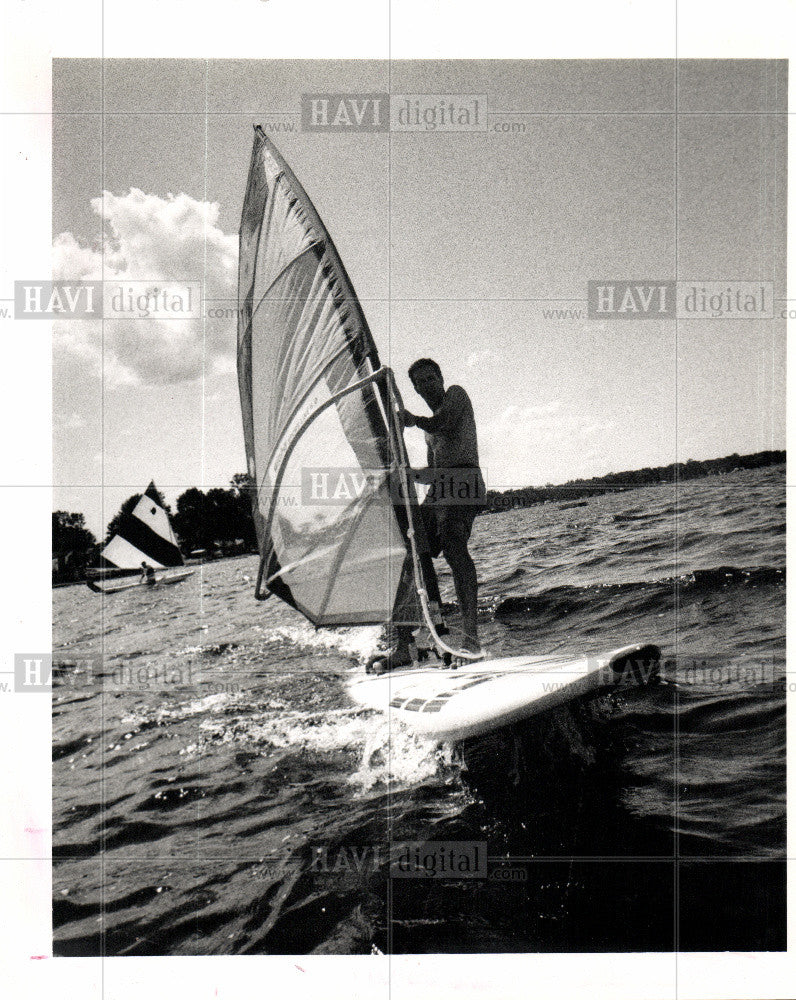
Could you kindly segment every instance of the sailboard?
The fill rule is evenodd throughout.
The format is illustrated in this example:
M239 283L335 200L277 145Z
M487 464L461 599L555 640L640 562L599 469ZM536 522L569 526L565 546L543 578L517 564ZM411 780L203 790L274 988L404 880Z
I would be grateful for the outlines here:
M86 582L91 591L108 594L143 586L176 584L193 574L193 570L184 568L184 561L176 540L167 512L162 505L154 483L152 481L133 509L122 518L116 532L101 551L101 556L108 566L88 571ZM129 579L133 574L141 574L143 562L155 572L153 580ZM156 572L176 568L174 572Z
M480 735L527 719L578 698L610 690L620 685L633 686L650 682L659 675L660 648L653 645L637 644L612 650L577 656L547 655L524 655L487 660L454 669L430 669L416 666L375 677L361 677L349 683L349 692L359 704L388 714L422 736L439 740L456 741Z
M522 674L533 658L511 665L448 646L442 635L438 586L417 509L418 499L411 476L399 417L401 401L392 371L382 365L363 311L334 244L309 197L278 150L260 127L256 126L240 229L238 309L238 376L248 471L253 484L252 504L261 558L254 595L262 601L274 594L318 626L391 623L425 627L438 653L469 664L463 671ZM417 678L411 669L354 682L348 688L359 702L391 712L395 707L384 691ZM438 723L446 714L401 710L401 717L421 730L433 713ZM448 689L444 670L420 671ZM500 709L485 723L495 729L509 716Z

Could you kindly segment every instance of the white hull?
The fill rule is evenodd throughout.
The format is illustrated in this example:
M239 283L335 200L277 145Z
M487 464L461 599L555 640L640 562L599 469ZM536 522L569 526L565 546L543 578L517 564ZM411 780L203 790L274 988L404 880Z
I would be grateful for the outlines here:
M181 582L188 577L193 574L194 570L180 570L171 574L156 573L156 582L152 585L139 578L105 582L102 586L97 582L90 580L86 581L89 588L96 593L111 594L136 588L144 588L149 587L156 588Z

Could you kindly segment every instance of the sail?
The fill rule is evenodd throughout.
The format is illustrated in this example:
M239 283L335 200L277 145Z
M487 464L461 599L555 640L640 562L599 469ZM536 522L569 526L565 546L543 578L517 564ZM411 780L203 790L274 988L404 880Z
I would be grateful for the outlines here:
M123 517L116 533L100 553L105 560L122 569L139 569L143 561L156 569L184 565L166 510L162 507L154 482L150 482L145 492L131 512Z
M396 502L400 455L394 425L391 373L380 366L377 350L360 305L330 237L309 198L277 150L260 128L256 130L240 232L238 372L248 470L254 484L253 509L261 556L257 595L276 594L318 625L395 621L420 622L420 611L411 581L406 503Z

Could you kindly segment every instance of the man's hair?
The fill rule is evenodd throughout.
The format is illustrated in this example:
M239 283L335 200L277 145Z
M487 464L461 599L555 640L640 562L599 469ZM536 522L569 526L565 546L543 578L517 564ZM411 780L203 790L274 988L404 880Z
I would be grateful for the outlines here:
M414 379L414 374L422 368L429 367L433 369L441 379L442 377L442 372L437 362L429 358L421 358L417 360L409 367L408 372L410 379Z

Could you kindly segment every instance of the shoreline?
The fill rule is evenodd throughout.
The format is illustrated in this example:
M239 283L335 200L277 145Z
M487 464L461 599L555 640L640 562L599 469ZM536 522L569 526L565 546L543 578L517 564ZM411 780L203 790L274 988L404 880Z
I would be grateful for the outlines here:
M234 559L242 559L256 556L259 557L259 553L255 551L253 552L239 553L202 560L186 560L182 566L192 568L200 567L208 563L219 563ZM81 579L51 583L51 590L77 586L86 586L86 578Z

